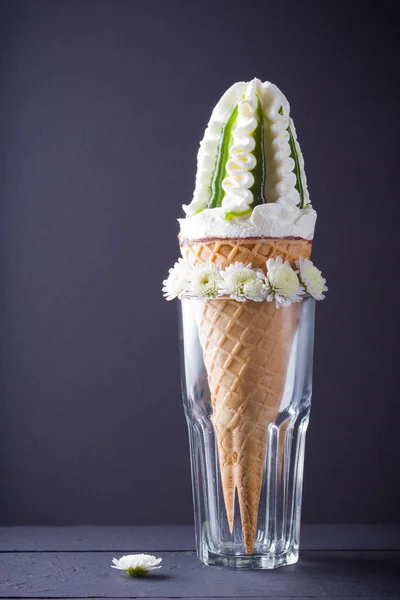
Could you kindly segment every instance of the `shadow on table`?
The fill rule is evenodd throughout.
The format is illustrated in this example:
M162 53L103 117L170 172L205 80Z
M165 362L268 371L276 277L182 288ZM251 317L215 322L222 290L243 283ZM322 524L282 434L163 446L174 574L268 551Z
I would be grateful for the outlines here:
M159 573L161 574L148 575L147 577L143 578L139 578L139 581L140 580L148 582L153 582L166 581L175 579L175 576L170 574L163 574ZM127 580L131 580L138 581L138 580L138 578L133 577L129 577L128 575Z
M292 568L297 571L313 569L318 569L322 571L326 574L345 576L374 578L381 577L391 577L393 581L400 582L400 552L392 552L368 552L367 556L362 552L347 552L320 554L316 556L308 555L301 558L298 564Z

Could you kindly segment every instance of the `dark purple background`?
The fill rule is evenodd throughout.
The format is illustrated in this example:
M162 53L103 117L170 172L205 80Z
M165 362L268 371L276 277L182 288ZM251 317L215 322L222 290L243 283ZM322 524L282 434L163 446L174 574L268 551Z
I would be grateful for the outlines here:
M0 371L0 523L5 524L107 524L190 523L192 514L187 433L180 399L176 307L161 298L161 282L178 255L176 218L181 215L181 204L190 201L194 183L197 148L212 108L233 81L257 77L275 82L288 96L305 158L311 197L319 217L313 255L331 285L327 301L318 306L313 408L307 448L303 515L305 522L399 522L399 449L398 322L397 271L399 172L396 2L382 1L370 7L367 2L267 1L230 2L3 0L0 4L1 250Z

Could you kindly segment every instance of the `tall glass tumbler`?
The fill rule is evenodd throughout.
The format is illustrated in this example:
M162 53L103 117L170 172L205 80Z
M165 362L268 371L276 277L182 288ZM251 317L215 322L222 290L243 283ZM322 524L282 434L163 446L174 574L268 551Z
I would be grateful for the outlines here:
M204 564L242 569L270 569L294 563L298 561L305 440L311 404L315 299L308 297L297 303L278 308L272 303L244 302L222 299L208 300L184 297L180 305L180 334L183 402L189 433L197 555Z

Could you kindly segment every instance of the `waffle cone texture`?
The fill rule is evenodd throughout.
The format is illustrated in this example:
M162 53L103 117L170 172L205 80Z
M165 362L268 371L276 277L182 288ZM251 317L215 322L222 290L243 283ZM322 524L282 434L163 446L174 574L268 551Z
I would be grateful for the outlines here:
M276 420L283 394L290 351L297 326L299 306L295 304L277 310L273 302L236 301L231 299L211 299L204 302L198 324L200 341L207 373L213 410L212 419L217 442L220 470L226 513L230 531L233 532L236 491L238 497L244 544L246 554L251 554L254 550L259 504L267 451L267 433L269 424ZM280 256L294 267L297 259L311 257L311 241L298 238L227 238L181 242L181 254L193 264L211 262L219 264L224 268L235 262L241 262L266 271L266 260ZM281 453L285 435L282 430L280 439Z

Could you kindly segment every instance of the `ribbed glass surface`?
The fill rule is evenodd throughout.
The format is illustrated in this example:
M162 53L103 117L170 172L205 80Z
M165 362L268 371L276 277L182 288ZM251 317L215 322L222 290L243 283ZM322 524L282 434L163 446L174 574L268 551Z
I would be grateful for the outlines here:
M222 307L223 300L207 301L185 297L181 303L181 344L183 401L189 432L197 553L204 564L237 568L272 568L295 563L298 559L305 439L309 419L312 385L312 365L315 301L309 297L296 305L280 308L277 315L272 307L269 315L260 317L256 303L248 304L244 309L232 300ZM228 522L227 506L231 515L231 527ZM229 497L233 503L229 509Z

